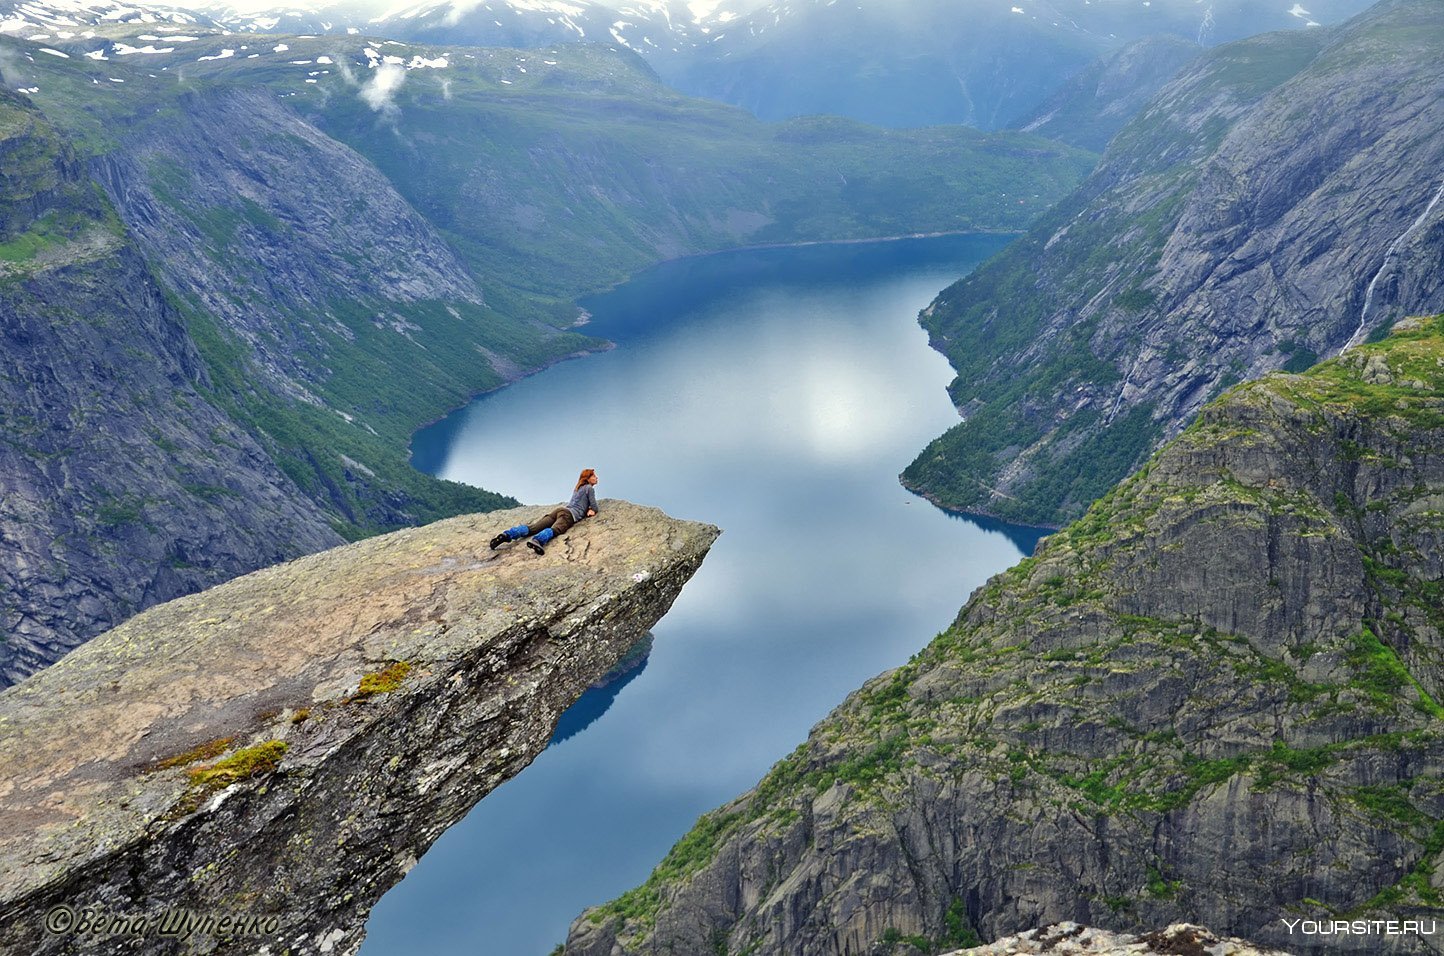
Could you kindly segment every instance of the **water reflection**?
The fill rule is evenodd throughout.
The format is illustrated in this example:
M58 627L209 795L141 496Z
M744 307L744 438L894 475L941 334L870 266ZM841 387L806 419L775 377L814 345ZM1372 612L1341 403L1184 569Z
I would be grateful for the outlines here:
M588 689L561 717L548 746L554 746L578 734L597 721L606 712L625 686L641 674L645 668L653 645L653 635L649 633L630 649L612 670Z

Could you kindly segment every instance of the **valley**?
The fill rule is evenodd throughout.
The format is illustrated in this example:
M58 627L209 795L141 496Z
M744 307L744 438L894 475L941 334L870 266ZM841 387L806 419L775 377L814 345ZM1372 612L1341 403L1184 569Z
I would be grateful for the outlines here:
M946 2L484 0L380 6L127 6L104 0L5 0L0 12L0 663L4 898L4 949L95 952L38 921L56 906L251 906L283 923L292 953L553 953L938 956L1028 931L1143 934L1185 921L1301 956L1434 953L1421 934L1299 936L1298 923L1444 916L1440 585L1444 193L1444 11L1435 0ZM566 491L581 464L624 497L538 554L492 537ZM246 942L214 938L206 951L248 953Z
M137 610L238 572L322 546L453 514L502 507L512 498L419 475L405 461L410 432L468 399L558 360L607 345L575 328L577 295L617 282L649 262L740 245L929 232L1014 230L1080 179L1093 154L1021 134L951 128L898 134L843 120L815 119L769 127L736 110L672 94L630 54L583 47L548 55L457 48L416 50L405 61L378 40L328 38L267 40L263 53L215 34L162 48L186 53L135 53L148 26L55 42L54 53L0 38L5 80L29 91L14 106L65 145L76 188L139 254L208 403L253 444L277 491L318 530L209 568L206 549L185 545L177 532L155 531L153 548L181 572L141 587L59 534L46 561L14 579L8 632L31 635L0 653L10 681ZM141 477L101 490L67 477L80 496L114 495L118 529L176 527L204 501L249 499L237 483L192 482L201 492L165 489ZM84 586L66 597L95 603L96 612L73 624L39 608L59 578ZM224 534L272 536L276 523L261 511L229 518ZM70 216L70 194L49 194L38 216ZM7 239L26 257L35 232L18 221ZM104 317L111 306L96 300L80 309ZM44 368L50 353L19 351ZM886 201L899 188L912 198L904 204ZM384 102L369 95L394 81Z

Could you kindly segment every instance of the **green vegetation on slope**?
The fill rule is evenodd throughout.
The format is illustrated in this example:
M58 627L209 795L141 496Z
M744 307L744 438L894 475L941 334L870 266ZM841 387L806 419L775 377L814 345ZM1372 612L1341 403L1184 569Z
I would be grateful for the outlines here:
M210 373L209 399L260 439L281 469L331 516L332 528L349 540L464 513L487 511L515 505L515 499L455 482L436 479L414 470L398 450L406 447L408 424L437 408L436 392L394 375L379 374L366 385L363 405L383 428L368 429L326 408L281 396L252 384L257 374L244 346L204 311L182 302L176 302ZM465 361L471 340L454 341L438 336L429 340L429 357ZM336 378L339 396L354 385L356 371L368 368L359 362ZM450 398L465 394L453 383Z
M577 46L549 54L506 50L447 50L448 69L409 77L384 119L338 81L298 98L295 106L320 127L372 160L419 211L446 233L478 276L524 293L564 301L619 281L658 259L749 244L860 238L938 231L1019 230L1085 175L1096 156L1033 137L949 127L907 131L882 130L836 117L811 117L764 125L744 111L679 95L660 84L634 57L599 46Z
M1166 914L1188 913L1206 887L1180 877L1155 859L1132 860L1131 827L1148 846L1179 814L1204 814L1203 802L1236 786L1261 801L1294 795L1351 810L1300 847L1276 846L1281 866L1308 873L1315 846L1333 846L1334 826L1358 827L1350 839L1402 848L1407 875L1383 888L1341 881L1353 897L1327 900L1334 912L1367 912L1386 905L1440 905L1434 872L1443 825L1432 768L1444 754L1440 670L1444 654L1444 600L1435 555L1424 553L1444 525L1444 470L1407 459L1444 441L1444 316L1402 323L1393 336L1298 375L1279 374L1235 389L1206 408L1198 421L1031 556L980 589L951 626L906 664L867 683L746 795L702 818L641 887L587 914L593 927L614 924L627 951L655 932L663 909L682 905L688 886L731 840L745 847L729 867L748 871L750 848L766 847L781 882L798 860L780 858L815 801L824 799L832 848L913 817L919 788L935 795L963 787L958 809L936 808L941 820L985 800L981 814L1022 821L1108 818L1111 866L1122 872L1139 863L1135 890L1103 901L1115 910L1169 905ZM716 931L730 953L766 940L767 918L748 912ZM951 834L908 838L947 847ZM1213 623L1227 616L1238 622L1234 633Z
M86 238L98 240L100 246L111 245L124 233L115 215L96 187L80 179L79 164L64 138L50 125L43 122L13 94L0 88L0 277L25 274L42 255L62 255L66 246Z
M985 511L1012 520L1049 524L1072 518L1138 464L1172 423L1146 401L1116 408L1111 401L1130 365L1118 355L1136 344L1137 330L1170 307L1148 284L1208 161L1244 109L1303 70L1316 57L1323 39L1310 33L1275 35L1218 48L1186 68L1190 82L1171 100L1153 103L1116 136L1101 169L998 256L941 294L924 315L924 323L957 372L949 394L967 419L931 443L901 475L905 484L948 508Z

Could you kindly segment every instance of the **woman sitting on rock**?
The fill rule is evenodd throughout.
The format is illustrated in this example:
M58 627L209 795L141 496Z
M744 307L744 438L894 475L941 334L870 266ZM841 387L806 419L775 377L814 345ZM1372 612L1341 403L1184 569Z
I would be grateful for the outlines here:
M597 513L597 501L594 490L599 478L592 468L582 470L569 503L554 509L530 525L520 525L510 528L491 539L490 546L493 550L503 543L527 537L527 546L538 555L544 554L546 544L576 523Z

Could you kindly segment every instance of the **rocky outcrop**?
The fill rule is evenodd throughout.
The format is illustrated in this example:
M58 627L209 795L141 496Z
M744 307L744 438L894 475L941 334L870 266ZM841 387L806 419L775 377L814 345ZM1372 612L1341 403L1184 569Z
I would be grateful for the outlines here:
M1188 924L1176 924L1161 930L1137 935L1114 933L1067 922L1003 939L984 946L959 951L949 956L1029 956L1046 953L1062 956L1139 956L1149 953L1173 953L1188 956L1289 956L1278 950L1258 948L1244 941L1233 938L1221 939L1206 929Z
M252 574L140 614L0 697L0 952L171 953L179 944L154 922L180 910L246 920L241 929L200 931L187 941L188 953L354 953L370 907L438 836L487 792L526 766L545 746L559 715L588 685L607 672L667 609L703 559L718 530L620 501L603 501L600 513L556 541L542 558L512 545L489 551L488 538L535 509L467 516L367 540ZM148 932L131 932L142 916L152 921ZM130 918L130 929L117 929L111 918Z
M1214 50L1187 65L1112 142L1102 164L1083 185L998 258L941 294L924 314L924 324L959 373L950 391L966 420L929 446L904 473L905 483L948 506L1048 524L1074 518L1228 385L1277 369L1300 370L1404 316L1444 309L1444 276L1437 253L1443 223L1444 65L1437 54L1444 8L1431 0L1387 0L1339 28L1263 36Z
M1064 920L1130 933L1187 920L1301 954L1437 952L1440 936L1415 932L1292 933L1288 921L1416 920L1444 918L1444 556L1444 318L1415 321L1381 344L1363 346L1304 375L1275 375L1231 391L1076 524L1044 540L1037 554L977 590L951 627L904 666L868 682L748 793L699 821L641 887L577 919L566 947L569 956L710 952L803 956L935 952Z

